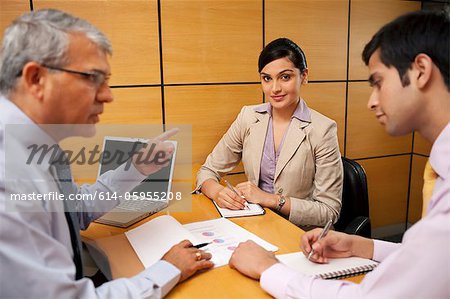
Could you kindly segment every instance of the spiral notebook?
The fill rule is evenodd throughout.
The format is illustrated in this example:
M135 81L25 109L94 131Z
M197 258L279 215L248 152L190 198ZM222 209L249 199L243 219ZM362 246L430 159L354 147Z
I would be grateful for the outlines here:
M379 263L369 259L355 257L331 259L330 258L328 264L320 264L309 261L302 252L297 252L283 255L277 255L277 257L280 261L287 266L306 275L310 275L324 279L335 279L348 277L362 274L372 271Z

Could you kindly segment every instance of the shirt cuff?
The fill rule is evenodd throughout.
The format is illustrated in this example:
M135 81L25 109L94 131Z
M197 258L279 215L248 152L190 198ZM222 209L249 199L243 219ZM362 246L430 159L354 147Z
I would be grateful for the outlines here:
M306 298L309 293L309 288L311 277L303 277L307 279L304 279L299 273L292 269L281 263L278 263L273 265L264 271L261 276L260 283L261 287L267 292L271 295L276 298L286 298L289 288L289 284L294 277L298 286L302 285L304 286L297 289L300 290L301 294L295 294L300 298Z
M141 292L142 298L146 298L153 294L157 293L159 298L165 297L169 292L178 282L180 278L181 273L179 269L170 263L162 260L160 260L139 274L131 278L131 280L138 288Z
M203 183L207 180L212 179L216 181L216 182L220 182L221 177L213 171L203 165L202 165L197 173L195 185L194 191L193 189L192 194L198 194L202 193L201 190Z
M396 243L374 239L373 241L374 243L374 247L373 260L380 262L382 261L388 256L400 247L401 243Z

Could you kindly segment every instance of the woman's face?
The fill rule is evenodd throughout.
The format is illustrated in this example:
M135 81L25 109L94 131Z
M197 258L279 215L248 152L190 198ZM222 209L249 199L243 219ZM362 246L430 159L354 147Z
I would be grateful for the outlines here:
M286 57L269 62L261 71L260 74L262 88L267 100L271 103L273 109L287 109L292 108L293 105L297 105L300 95L300 87L303 82L306 81L307 71L306 69L302 75L299 69L295 67L293 63Z

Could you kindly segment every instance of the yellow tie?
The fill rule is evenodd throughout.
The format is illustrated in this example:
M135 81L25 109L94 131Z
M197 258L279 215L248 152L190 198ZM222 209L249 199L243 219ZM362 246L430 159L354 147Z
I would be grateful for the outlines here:
M428 160L425 166L424 175L423 196L423 198L422 218L426 215L427 211L427 208L432 195L435 183L438 176L434 170L433 170L429 161L430 160Z

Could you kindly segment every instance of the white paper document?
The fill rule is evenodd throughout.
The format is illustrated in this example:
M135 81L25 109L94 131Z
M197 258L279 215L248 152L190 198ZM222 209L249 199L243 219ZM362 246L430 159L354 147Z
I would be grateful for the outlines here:
M216 267L222 266L227 264L234 250L240 242L244 242L248 240L252 240L269 251L277 251L279 247L276 247L236 224L224 218L217 219L187 224L183 226L190 231L201 243L207 242L211 242L211 244L201 249L208 251L212 254L212 260Z
M212 243L200 249L211 253L216 268L227 264L234 250L241 241L252 240L270 251L278 251L277 247L265 241L252 233L224 218L210 220L182 225L171 216L164 215L156 218L132 230L125 232L125 234L143 265L147 268L158 261L172 246L186 239L190 240L194 245L207 242Z
M129 241L145 268L146 268L158 261L172 246L186 239L190 240L194 245L202 242L195 239L197 238L188 231L177 221L172 216L162 215L164 216L157 217L129 231L125 232L125 234Z

